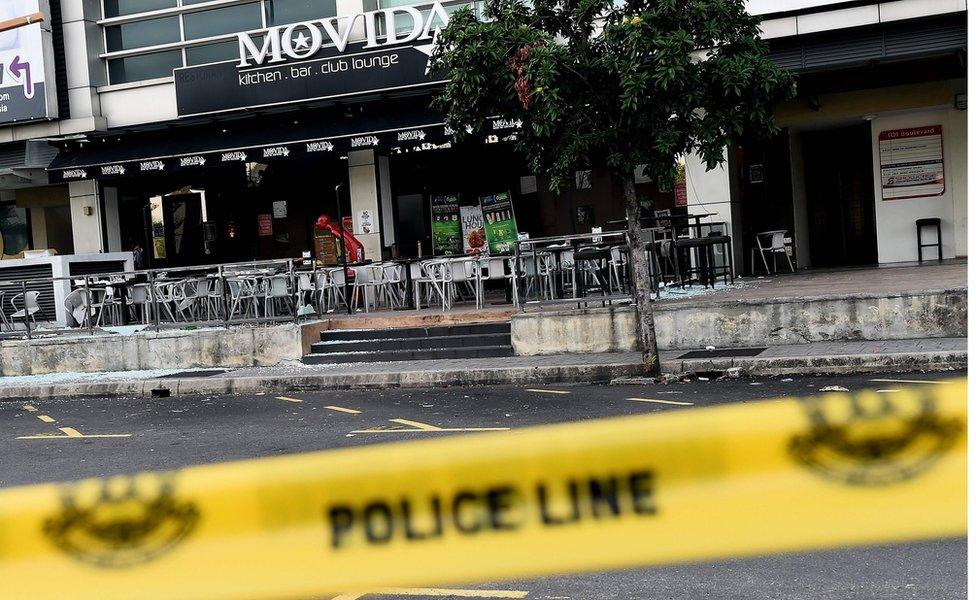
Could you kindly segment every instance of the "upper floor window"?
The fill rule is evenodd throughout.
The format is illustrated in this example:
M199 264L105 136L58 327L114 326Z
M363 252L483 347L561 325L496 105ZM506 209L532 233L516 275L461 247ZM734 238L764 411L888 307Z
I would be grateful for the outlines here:
M287 24L331 17L336 15L336 5L335 0L265 0L266 17L268 26Z
M106 46L108 51L120 51L143 47L154 46L180 41L180 30L179 17L173 16L142 21L138 21L112 26L106 28Z
M238 54L237 33L269 27L336 16L336 0L103 0L106 67L111 85L172 76L173 68L235 59Z
M262 28L262 23L260 3L254 3L231 6L199 12L194 12L183 15L184 29L184 35L187 40L209 37Z
M177 6L177 0L104 0L104 13L105 17L115 17L169 8L173 8Z

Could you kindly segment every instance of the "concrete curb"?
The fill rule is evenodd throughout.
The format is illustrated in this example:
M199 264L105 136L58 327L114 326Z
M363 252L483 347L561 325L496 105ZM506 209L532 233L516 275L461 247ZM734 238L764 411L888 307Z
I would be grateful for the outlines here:
M82 397L149 396L154 388L167 388L172 396L233 394L278 393L305 391L401 388L425 388L473 385L534 385L602 382L644 375L642 363L623 363L606 364L511 367L442 371L411 371L350 374L298 375L195 377L50 384L0 387L0 399L26 398L39 399ZM664 373L719 371L739 367L743 376L771 376L805 374L848 374L852 373L961 370L967 368L967 351L936 351L874 355L832 355L828 356L668 360L661 362Z
M598 382L643 374L643 365L639 363L545 366L477 369L471 370L389 372L355 374L237 377L197 377L99 382L89 382L0 387L0 399L132 396L150 396L153 389L166 387L172 396L229 394L278 393L298 391L404 388L425 388L470 385L514 385Z
M735 367L740 368L742 375L771 376L801 374L844 374L877 372L944 371L967 369L967 351L931 351L929 352L878 354L870 355L837 355L798 357L787 357L666 360L661 362L664 373L676 373L722 371Z

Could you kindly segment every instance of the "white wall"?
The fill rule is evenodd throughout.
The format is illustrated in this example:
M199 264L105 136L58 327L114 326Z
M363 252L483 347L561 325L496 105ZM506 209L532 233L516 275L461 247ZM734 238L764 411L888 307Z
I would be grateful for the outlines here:
M349 186L350 202L354 229L357 222L356 215L358 211L367 210L372 213L374 226L374 233L366 234L356 234L356 238L364 245L366 259L377 261L382 259L381 244L381 236L378 227L380 217L379 212L379 204L377 196L377 183L375 159L375 153L371 150L349 152L348 158Z
M809 225L805 174L801 139L797 132L790 129L790 148L791 178L793 198L793 237L796 268L807 268L810 264L809 239Z
M74 250L76 254L104 252L101 229L101 204L98 196L97 183L93 181L69 182L70 205ZM85 214L85 207L91 207L90 215Z
M737 273L742 268L741 219L738 202L732 202L730 178L728 168L728 156L726 152L726 162L709 171L704 163L694 154L685 156L685 176L687 185L688 207L689 214L705 214L714 213L714 216L703 219L702 223L726 223L726 233L732 235L732 252Z
M109 127L120 127L143 123L172 120L178 118L175 89L175 83L166 82L149 85L140 85L118 88L100 94L101 105Z
M879 116L872 121L876 219L879 263L917 261L916 219L935 217L942 218L943 258L952 258L965 252L965 241L962 242L962 252L957 252L957 230L964 241L966 228L966 158L965 151L966 127L965 114L950 107L935 110L917 111ZM881 195L880 157L878 150L878 136L882 131L942 124L945 168L946 190L941 196L883 201ZM935 233L930 227L923 234L923 243L935 243ZM935 248L926 249L925 258L930 259L936 255Z

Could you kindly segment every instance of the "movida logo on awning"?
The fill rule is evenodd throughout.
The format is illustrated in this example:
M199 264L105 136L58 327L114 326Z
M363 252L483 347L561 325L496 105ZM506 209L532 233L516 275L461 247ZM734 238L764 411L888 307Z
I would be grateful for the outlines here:
M257 65L281 63L290 60L304 60L313 57L325 46L334 45L337 52L344 53L360 20L365 34L365 49L375 48L425 40L433 40L440 28L448 23L450 16L439 2L433 4L427 16L413 6L401 6L347 16L298 23L285 26L278 26L259 31L258 43L253 37L256 32L238 33L240 57L239 69ZM398 27L398 17L410 19L411 27L407 32ZM386 33L383 37L377 33L377 22L382 19Z

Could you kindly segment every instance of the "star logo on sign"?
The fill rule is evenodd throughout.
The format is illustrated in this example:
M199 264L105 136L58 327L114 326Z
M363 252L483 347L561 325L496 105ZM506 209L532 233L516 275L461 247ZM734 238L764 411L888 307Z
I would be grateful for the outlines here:
M309 49L310 45L311 38L304 33L305 32L300 32L293 40L294 47L296 50L300 48Z

